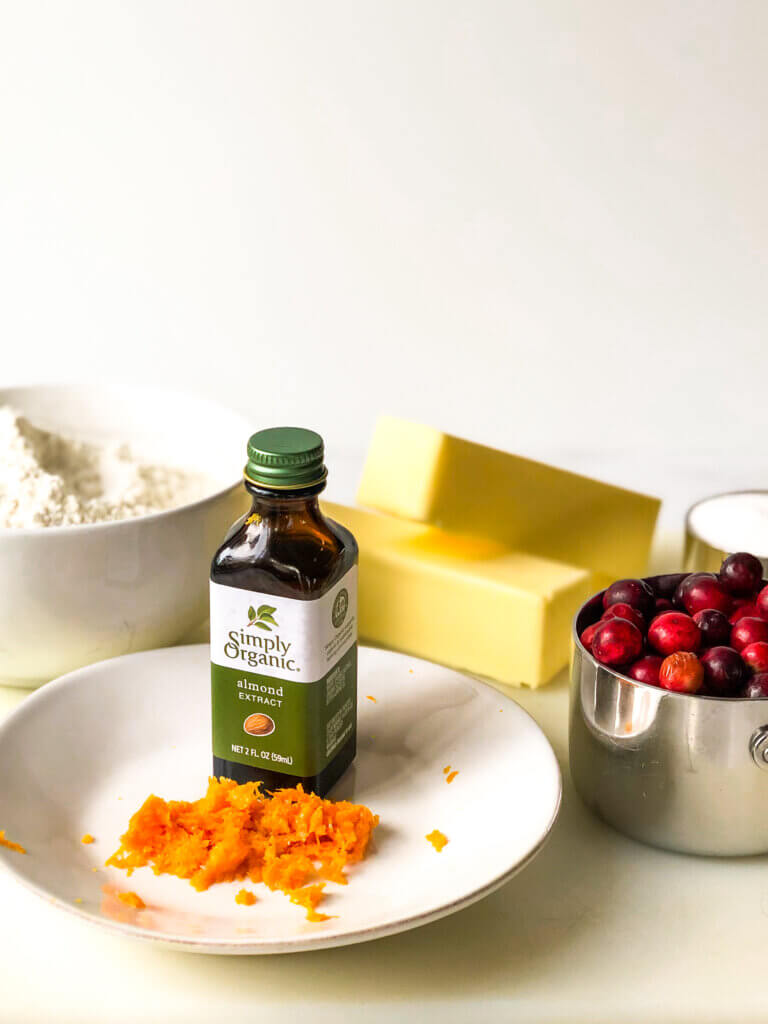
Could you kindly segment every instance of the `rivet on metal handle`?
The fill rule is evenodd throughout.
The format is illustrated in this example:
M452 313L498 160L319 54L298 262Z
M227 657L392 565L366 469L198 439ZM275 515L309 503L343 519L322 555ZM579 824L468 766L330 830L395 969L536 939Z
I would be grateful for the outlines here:
M764 725L756 730L751 737L749 746L753 758L758 767L768 771L768 725Z

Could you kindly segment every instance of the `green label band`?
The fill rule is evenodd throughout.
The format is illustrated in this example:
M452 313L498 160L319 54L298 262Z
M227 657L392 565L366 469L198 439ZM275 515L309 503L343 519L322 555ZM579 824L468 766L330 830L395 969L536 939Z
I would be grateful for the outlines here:
M355 643L321 679L310 683L261 675L256 672L211 664L213 754L218 758L296 776L310 777L322 771L354 733L356 724L357 647Z

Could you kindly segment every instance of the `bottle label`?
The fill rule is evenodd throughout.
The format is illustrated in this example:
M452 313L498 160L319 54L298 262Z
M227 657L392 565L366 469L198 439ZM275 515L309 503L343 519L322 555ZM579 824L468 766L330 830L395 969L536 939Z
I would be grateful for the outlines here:
M357 633L357 567L352 567L321 599L303 600L267 595L212 582L210 593L213 754L221 759L301 777L313 776L325 769L356 729Z

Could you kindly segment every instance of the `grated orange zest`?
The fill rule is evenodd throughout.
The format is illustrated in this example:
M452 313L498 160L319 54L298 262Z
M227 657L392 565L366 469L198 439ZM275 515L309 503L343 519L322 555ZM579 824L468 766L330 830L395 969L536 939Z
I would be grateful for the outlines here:
M436 829L429 833L425 837L433 846L437 852L441 852L444 847L448 844L449 840L441 831Z
M131 873L137 867L151 865L156 874L170 874L187 880L200 892L217 883L246 879L286 893L293 902L306 908L308 920L325 920L315 909L324 894L322 884L307 885L317 877L346 885L345 867L363 859L378 818L367 807L344 801L335 802L304 791L302 787L283 789L270 796L261 795L259 783L238 784L231 780L210 778L206 795L197 801L167 801L152 794L132 817L119 849L105 863Z
M137 909L144 909L146 905L142 898L135 892L130 891L117 893L117 897L121 902L130 907Z
M240 905L251 906L255 903L257 898L254 893L244 888L239 890L235 897L235 902Z
M10 840L5 837L5 831L0 829L0 846L4 847L19 853L26 854L27 850L21 845Z

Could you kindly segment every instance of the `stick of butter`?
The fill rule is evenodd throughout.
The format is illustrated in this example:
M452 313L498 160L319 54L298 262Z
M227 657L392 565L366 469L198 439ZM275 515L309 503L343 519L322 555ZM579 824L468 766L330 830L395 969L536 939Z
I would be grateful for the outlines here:
M508 453L465 441L422 425L384 416L377 423L357 497L359 504L393 515L498 541L508 547L591 569L602 583L624 576L640 575L645 571L660 503L656 499Z
M592 591L593 582L588 571L504 547L496 541L457 534L364 510L323 502L323 512L352 531L360 548L358 605L360 634L363 639L506 683L539 686L567 665L570 648L570 619Z

